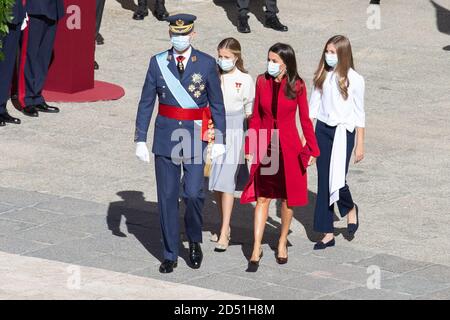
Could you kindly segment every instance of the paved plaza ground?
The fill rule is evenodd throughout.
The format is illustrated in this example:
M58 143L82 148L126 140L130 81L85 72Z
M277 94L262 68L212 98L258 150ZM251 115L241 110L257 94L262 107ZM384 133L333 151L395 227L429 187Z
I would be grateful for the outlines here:
M135 299L182 299L450 299L450 293L450 167L449 163L450 149L450 0L385 1L381 8L381 29L367 29L368 1L356 0L334 1L332 6L328 0L279 0L280 18L290 29L288 33L278 33L264 28L258 19L261 15L256 6L249 18L253 33L246 35L238 34L234 25L234 0L167 0L169 12L188 12L198 15L196 47L213 55L220 40L232 35L241 41L246 65L253 76L264 72L267 49L277 41L289 42L297 51L300 72L309 87L325 41L337 32L347 35L352 42L357 69L366 79L366 158L361 164L351 165L348 178L353 195L360 208L361 225L356 237L349 242L345 229L346 221L336 221L337 246L322 252L312 251L313 243L321 237L312 230L313 211L317 185L315 167L309 170L309 206L296 208L290 236L289 263L284 266L277 265L274 258L280 222L278 206L273 204L264 239L264 256L257 274L245 273L252 237L252 205L237 205L232 220L232 244L226 253L213 253L214 243L208 240L219 227L218 213L211 197L207 199L204 212L204 262L201 270L192 270L185 264L187 243L183 242L179 267L170 275L158 274L158 265L161 258L154 164L140 163L134 155L134 119L150 56L169 47L167 25L151 17L139 22L131 19L132 1L108 0L101 32L105 39L105 45L97 47L97 61L100 65L95 78L122 85L127 93L120 101L80 104L61 104L61 113L57 115L40 114L39 118L25 118L9 104L11 113L22 118L22 125L0 128L0 298ZM68 285L75 270L81 271L81 285L74 289ZM118 225L126 237L113 236L107 227ZM379 289L373 289L373 278L380 274ZM151 144L153 123L148 137Z

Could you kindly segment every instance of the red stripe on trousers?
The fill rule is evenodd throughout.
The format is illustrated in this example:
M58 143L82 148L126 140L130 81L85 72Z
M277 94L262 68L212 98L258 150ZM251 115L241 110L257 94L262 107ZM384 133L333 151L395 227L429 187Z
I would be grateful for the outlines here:
M18 82L18 95L19 103L22 109L26 107L25 100L26 91L25 86L26 85L25 81L25 67L27 51L28 44L29 30L29 25L27 25L27 27L23 30L22 47L21 46L20 62L18 74L19 77ZM22 3L25 8L26 4L27 0L22 0Z
M22 45L20 57L20 62L18 76L19 74L18 85L18 97L20 105L22 109L26 107L25 101L26 89L25 69L27 53L28 40L29 36L29 26L28 26L24 29L23 34Z

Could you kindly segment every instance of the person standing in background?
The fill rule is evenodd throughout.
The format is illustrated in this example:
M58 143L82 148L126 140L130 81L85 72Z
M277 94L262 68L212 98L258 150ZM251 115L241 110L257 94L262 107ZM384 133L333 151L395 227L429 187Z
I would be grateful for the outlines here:
M100 29L106 0L96 0L96 32L95 39L96 45L103 45L104 43L104 39L100 33ZM99 69L99 65L98 65L97 61L94 61L94 69L97 70Z
M165 0L155 0L155 7L154 14L156 18L160 21L164 21L168 16L169 18L169 14L165 7ZM143 20L147 15L148 17L148 1L146 0L138 0L138 6L136 10L133 15L133 19L136 20Z
M277 0L265 0L265 27L273 29L277 31L288 32L288 27L282 24L277 16L279 12L277 5ZM249 10L250 0L237 0L237 5L239 14L238 17L238 26L237 30L241 33L250 33L251 31L250 27L248 23L249 15L248 17Z
M20 119L13 117L7 112L6 105L10 95L12 79L18 51L20 38L21 34L21 30L25 16L25 11L22 0L16 0L12 10L13 20L8 25L9 32L2 38L0 40L2 44L2 48L4 55L4 60L0 60L0 126L4 126L8 123L20 124L21 123Z
M23 31L18 77L18 99L23 112L26 116L38 117L38 112L56 113L60 111L57 107L49 106L45 101L42 95L42 91L46 80L52 56L58 21L65 15L64 0L25 0L25 8L29 18L28 27Z

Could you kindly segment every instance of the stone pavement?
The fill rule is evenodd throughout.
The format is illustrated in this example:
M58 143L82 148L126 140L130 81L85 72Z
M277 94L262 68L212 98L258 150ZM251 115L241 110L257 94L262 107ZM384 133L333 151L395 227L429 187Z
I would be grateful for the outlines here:
M179 266L173 274L163 275L158 272L161 255L156 204L145 200L140 192L132 191L121 194L124 199L107 205L71 198L11 189L0 188L0 267L2 278L0 289L0 298L77 299L170 299L171 295L175 299L240 299L246 297L265 299L450 299L450 267L443 265L405 259L391 255L358 250L348 245L342 245L320 252L313 252L311 242L295 236L291 237L289 264L282 266L277 265L274 257L276 245L276 222L271 220L268 227L261 266L256 274L245 272L251 248L251 226L232 226L232 245L226 253L213 252L214 243L207 240L217 227L210 213L205 216L204 249L205 259L201 269L193 270L186 265L187 255L187 242L183 242ZM66 289L76 266L81 266L81 290ZM112 234L111 230L121 230L123 237ZM206 211L211 212L212 206L211 202ZM173 284L184 284L178 287Z
M290 31L282 34L265 29L257 19L262 14L254 9L250 21L253 32L248 35L237 34L232 23L234 0L174 0L167 3L170 12L188 11L199 16L195 46L212 54L221 38L233 36L242 41L245 63L253 77L264 71L266 50L276 41L290 42L297 50L300 72L310 88L312 76L325 41L336 32L348 35L352 42L357 70L365 77L367 124L366 158L362 164L350 166L349 182L353 195L361 209L361 227L356 238L349 243L345 239L345 221L336 222L337 247L322 253L311 252L312 243L320 237L311 230L316 184L316 169L309 170L310 206L296 209L292 228L289 264L282 268L275 265L269 246L276 246L276 236L280 220L276 205L272 206L261 271L254 275L244 273L251 238L252 206L238 206L233 217L233 247L221 256L212 252L213 243L205 243L206 261L203 269L193 272L182 262L177 272L162 279L251 297L324 298L386 298L449 297L448 270L450 263L448 227L450 222L450 147L449 104L450 62L448 50L450 29L450 0L422 1L389 0L382 5L380 31L366 28L368 1L348 0L337 6L330 6L327 0L280 1L280 18L289 25ZM97 78L123 85L127 95L119 101L61 105L62 111L59 115L41 114L38 119L26 118L8 106L12 114L21 116L23 125L0 128L0 251L161 279L156 267L160 253L155 206L156 194L153 164L143 164L135 160L133 138L136 109L150 56L168 47L167 26L150 17L140 22L132 20L131 1L110 1L106 5L102 32L106 43L95 52L101 69L95 73ZM205 215L205 239L218 228L218 218L213 202L208 199ZM370 264L382 269L381 291L365 289ZM114 226L122 215L122 230L129 236L122 238L110 235L108 224Z
M234 295L212 290L147 278L95 268L87 267L35 258L15 255L0 252L0 268L2 279L0 286L0 300L21 300L25 299L42 300L62 299L67 300L118 300L147 300L151 299L166 300L200 300L204 299L213 300L248 300L253 298Z

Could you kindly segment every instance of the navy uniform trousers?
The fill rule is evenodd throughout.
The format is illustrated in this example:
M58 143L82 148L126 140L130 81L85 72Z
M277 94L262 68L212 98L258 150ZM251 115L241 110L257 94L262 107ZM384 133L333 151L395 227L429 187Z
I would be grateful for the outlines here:
M316 205L314 216L314 231L324 233L334 233L334 228L333 224L334 220L334 204L329 207L329 199L330 195L329 188L329 173L332 149L336 127L329 126L321 121L317 120L316 129L316 136L321 155L317 159L318 183L318 189ZM347 183L344 187L339 190L339 199L337 203L341 217L345 217L348 213L355 206ZM349 164L355 141L355 130L351 133L347 130L347 148L346 175L348 172Z
M160 220L163 243L164 258L173 261L177 260L179 253L180 236L179 215L179 207L180 181L182 181L182 197L186 207L184 219L185 225L185 231L189 242L202 243L202 227L203 223L202 214L205 199L204 186L204 164L200 158L200 163L194 162L193 158L188 161L175 160L170 157L159 155L155 155L155 168L157 187L158 206L160 214ZM181 172L183 172L183 176L181 179Z
M103 14L106 0L96 0L96 36L98 36L100 30Z
M0 61L0 114L4 114L6 111L6 104L8 99L10 95L11 85L15 64L18 51L21 32L21 24L15 25L9 25L9 33L2 39L3 51L5 58L3 61Z
M28 26L24 31L22 43L22 52L21 57L25 60L20 62L19 77L19 100L21 107L37 105L44 103L44 99L42 95L42 91L44 87L50 65L57 28L57 21L42 15L29 15L29 22Z
M272 17L277 15L279 11L279 10L277 6L277 0L265 0L266 13L266 17ZM237 0L237 5L240 17L241 16L246 16L249 12L250 0Z

